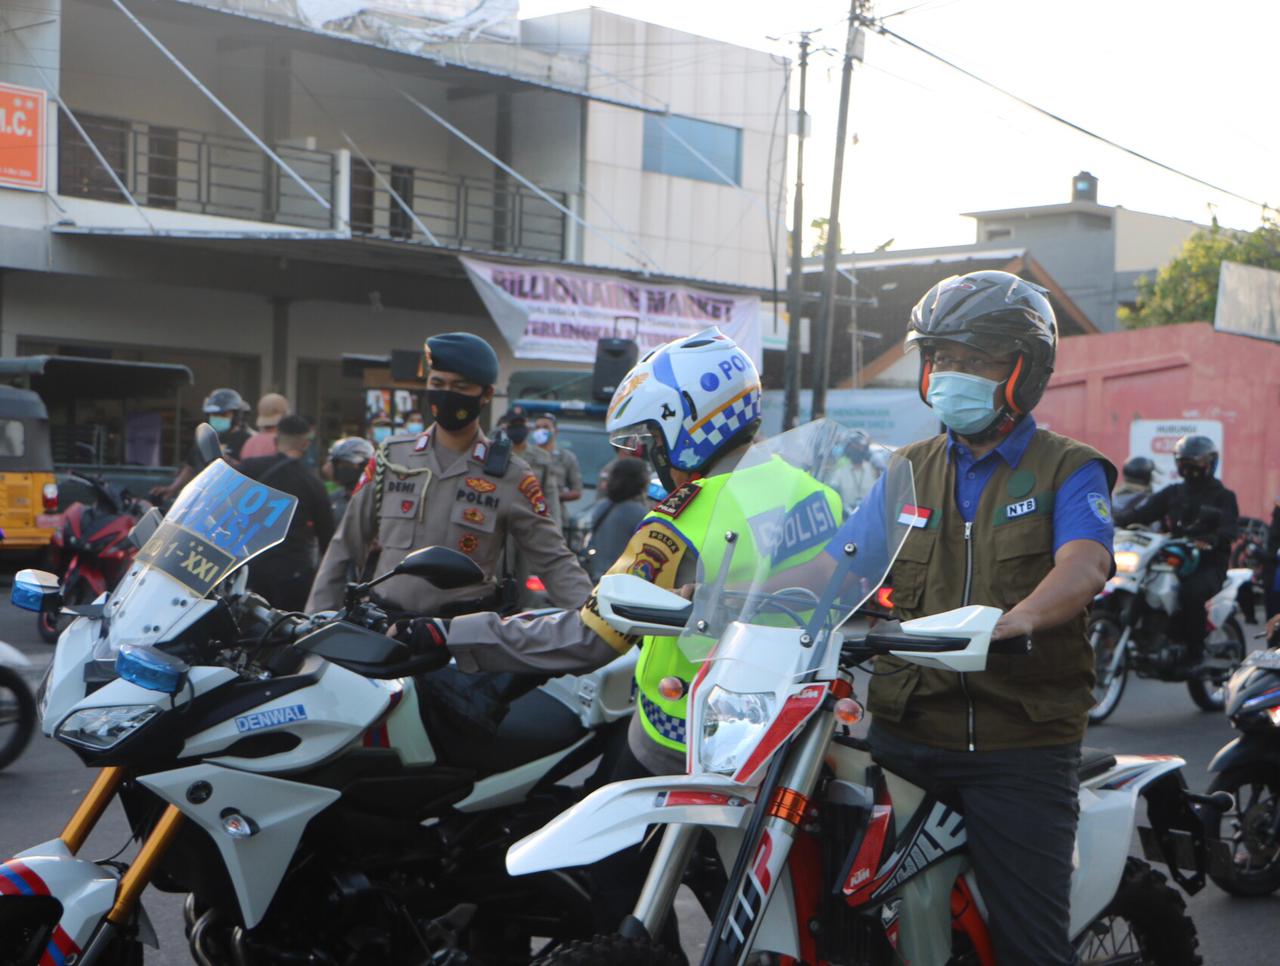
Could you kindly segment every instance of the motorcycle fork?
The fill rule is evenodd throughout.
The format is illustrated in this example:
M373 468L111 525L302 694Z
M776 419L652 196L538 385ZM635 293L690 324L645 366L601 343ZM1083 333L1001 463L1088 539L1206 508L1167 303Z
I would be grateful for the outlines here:
M108 767L100 770L94 781L59 837L73 855L78 852L116 794L125 776L123 767Z

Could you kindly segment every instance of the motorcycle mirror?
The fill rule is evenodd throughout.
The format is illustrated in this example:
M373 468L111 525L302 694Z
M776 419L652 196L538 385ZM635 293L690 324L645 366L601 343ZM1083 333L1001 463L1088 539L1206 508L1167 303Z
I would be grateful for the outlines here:
M202 468L209 465L222 457L222 447L216 431L207 423L201 423L195 429L195 443L197 451L202 461Z
M440 589L449 590L477 584L484 580L484 573L471 558L455 550L437 546L416 550L409 554L386 576L399 575L416 576L427 580Z
M48 572L32 569L24 569L16 573L11 591L11 602L19 608L36 612L56 611L62 607L62 598L57 576Z
M163 521L163 515L158 509L153 507L144 515L132 529L128 537L129 542L137 549L141 549L155 532Z

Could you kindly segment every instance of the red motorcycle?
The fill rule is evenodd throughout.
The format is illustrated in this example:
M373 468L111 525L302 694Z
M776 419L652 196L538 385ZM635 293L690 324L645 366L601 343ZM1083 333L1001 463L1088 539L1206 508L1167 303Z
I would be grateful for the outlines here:
M88 603L115 586L123 576L136 553L136 548L127 538L136 523L149 507L148 503L100 479L73 474L74 479L92 489L93 503L75 502L64 512L61 526L54 532L50 547L52 571L59 574L64 604L70 606ZM38 628L42 640L55 644L61 631L61 615L54 611L38 615Z

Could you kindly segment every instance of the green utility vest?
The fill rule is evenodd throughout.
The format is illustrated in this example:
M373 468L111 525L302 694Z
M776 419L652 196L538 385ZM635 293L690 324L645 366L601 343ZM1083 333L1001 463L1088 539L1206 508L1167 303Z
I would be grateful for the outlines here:
M966 525L956 505L956 468L948 453L946 434L898 450L913 466L917 513L928 525L911 529L892 568L894 612L902 620L933 615L968 604L991 605L1007 611L1028 596L1053 568L1053 515L1055 494L1070 476L1091 460L1102 460L1108 476L1107 494L1115 480L1116 469L1092 448L1042 429L1037 430L1015 469L1002 460L985 487L966 542ZM1035 632L1029 656L991 655L985 672L964 674L920 667L892 657L880 657L870 689L869 708L878 727L913 741L948 750L997 750L1065 744L1082 739L1093 700L1094 661L1086 636L1085 610L1061 626ZM1105 493L1098 495L1100 517L1108 513Z
M710 581L718 577L723 557L723 533L729 529L738 534L728 580L749 580L756 574L758 554L768 552L774 559L770 570L780 570L808 561L822 551L841 523L842 505L836 492L776 456L766 463L694 482L700 491L673 514L661 505L642 520L637 535L652 526L669 532L700 558L699 580ZM658 692L659 681L671 675L683 680L686 692L699 668L680 651L677 637L645 637L636 671L640 722L651 739L662 746L684 754L686 741L687 696L671 701Z

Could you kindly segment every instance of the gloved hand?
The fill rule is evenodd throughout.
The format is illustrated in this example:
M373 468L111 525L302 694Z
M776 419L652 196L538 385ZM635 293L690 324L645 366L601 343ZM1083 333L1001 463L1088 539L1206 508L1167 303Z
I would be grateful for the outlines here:
M388 635L405 642L416 657L431 658L424 670L436 670L445 666L451 661L451 655L447 645L449 621L438 618L419 617L397 621Z

